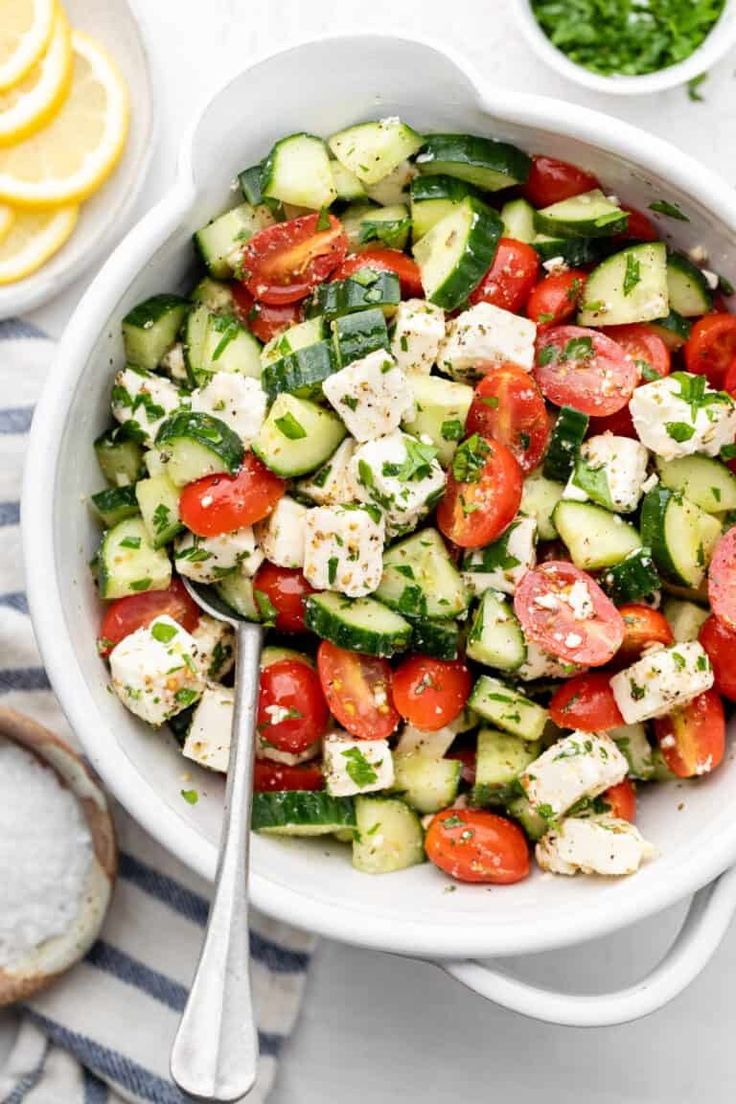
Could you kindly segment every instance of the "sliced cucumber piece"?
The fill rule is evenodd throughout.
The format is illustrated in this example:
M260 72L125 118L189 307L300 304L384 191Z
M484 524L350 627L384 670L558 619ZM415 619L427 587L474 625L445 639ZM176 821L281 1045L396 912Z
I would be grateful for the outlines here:
M487 675L481 675L476 682L468 702L469 707L485 720L489 721L497 727L532 744L541 738L548 719L548 711L498 679Z
M355 827L355 809L353 799L349 797L335 797L324 791L302 791L293 790L254 793L251 820L251 829L265 834L300 837L317 836Z
M312 472L322 465L335 451L346 434L346 429L337 415L308 400L286 393L280 393L274 402L252 447L256 455L275 473L286 478L292 478Z
M566 238L541 234L536 234L531 243L543 262L559 258L569 266L576 267L597 263L605 256L607 244L606 239L586 238Z
M273 338L261 349L261 361L264 366L280 360L290 354L318 343L326 339L328 335L324 319L320 317L314 317L291 327Z
M467 640L466 650L468 657L482 664L504 671L513 671L525 662L527 654L526 643L519 623L510 605L499 593L489 589L482 594L478 608L475 612Z
M337 159L365 185L375 185L420 149L424 141L423 137L397 118L393 117L374 122L361 123L334 134L328 139L329 148Z
M411 181L417 174L415 167L408 159L404 159L386 176L376 184L366 186L366 194L371 201L379 206L392 207L402 204L407 206L409 198L408 192Z
M555 507L553 520L560 537L567 547L574 565L583 570L593 570L610 567L621 562L625 557L642 546L642 540L634 526L623 520L620 516L592 503L563 499Z
M474 197L466 197L457 207L442 219L414 245L413 252L420 269L423 288L426 296L430 301L447 309L454 309L463 303L480 282L493 261L502 229L501 221L497 213Z
M203 386L215 372L231 372L258 379L261 374L261 347L259 342L232 314L216 313L203 304L198 304L192 308L186 320L183 333L185 362L191 383L195 386Z
M465 424L474 393L472 387L438 376L428 376L412 373L409 377L409 384L415 400L415 412L412 418L403 421L402 425L406 432L418 438L429 437L433 446L437 449L437 458L444 468L450 464L458 444L464 436Z
M253 206L265 205L277 216L280 206L278 201L269 197L264 197L262 189L262 176L263 164L259 163L239 172L238 178L244 199Z
M703 272L681 253L674 252L669 254L667 261L667 280L670 308L685 318L696 317L708 313L712 308L713 296Z
M644 542L650 548L659 571L670 582L696 589L704 578L713 548L721 533L721 525L718 519L706 513L679 493L659 484L644 496L641 513L641 531Z
M564 484L549 479L538 470L525 478L519 511L526 516L536 519L537 525L537 535L540 540L547 541L555 539L558 534L553 519L554 508L563 496ZM579 415L587 420L586 415Z
M534 217L535 226L538 232L552 236L571 237L608 237L624 232L628 221L628 214L616 204L611 202L599 188L558 202L537 211Z
M203 304L215 313L233 314L235 309L233 293L230 284L205 276L195 287L190 294L191 302Z
M303 653L290 648L278 646L267 645L262 651L260 661L260 669L263 670L276 663L286 661L291 661L302 662L308 666L314 667L314 663L312 659Z
M346 649L372 655L390 656L407 648L411 640L412 630L410 623L379 601L372 598L349 599L332 591L310 596L305 603L305 622L308 628L320 637Z
M657 319L649 323L650 328L664 341L670 351L675 352L682 348L690 336L691 324L677 312L671 309L665 317Z
M456 618L468 608L469 596L460 574L452 561L442 538L436 529L426 528L392 545L384 554L384 570L380 584L375 594L378 599L405 616L421 620Z
M401 800L393 798L359 796L354 799L357 831L353 843L352 861L354 867L364 873L377 874L395 872L423 862L425 858L423 830L417 813Z
M149 540L154 548L161 548L174 538L184 527L179 518L179 490L171 481L165 472L140 481L135 486L136 497Z
M131 484L121 486L111 487L91 495L90 501L95 511L105 527L110 528L122 521L139 513L139 510L135 487Z
M295 133L276 142L262 166L260 183L263 196L278 200L282 202L316 210L329 206L338 196L325 143L321 138L305 133Z
M358 251L362 248L371 247L376 241L387 247L402 250L407 243L411 227L411 221L408 208L403 203L384 207L364 206L348 209L340 218L352 250Z
M357 176L336 160L330 160L330 168L333 179L333 183L337 193L337 199L342 202L350 203L359 200L367 199L367 194L363 185Z
M627 760L629 767L629 776L635 779L646 781L652 779L654 772L653 749L647 738L645 725L640 723L620 726L609 730L609 734Z
M264 365L261 377L261 383L271 402L282 392L306 398L322 396L321 383L335 371L338 366L332 342L322 341L288 354L282 358Z
M102 599L113 599L150 590L164 590L170 585L172 576L171 562L165 549L156 550L149 541L145 527L140 517L133 517L122 521L103 534L97 557L97 567L99 592Z
M210 275L218 279L230 278L238 267L243 247L255 233L274 224L273 214L265 205L255 207L248 203L243 203L219 216L194 234L194 241Z
M566 482L572 473L580 448L588 429L589 416L571 407L563 406L560 410L552 431L543 467L544 476L551 480Z
M671 627L674 638L677 643L690 642L697 640L703 624L710 617L710 611L693 602L669 596L665 599L662 610Z
M143 447L139 441L131 437L128 429L123 424L107 431L94 440L94 449L101 472L107 481L114 486L123 486L134 483L144 474Z
M673 491L680 491L688 499L707 513L714 514L736 509L736 476L720 460L698 455L666 461L656 457L658 474L663 485Z
M407 803L418 812L423 815L434 813L452 804L457 795L463 765L460 760L437 758L416 752L403 755L395 754L393 758L394 772L394 790L400 793Z
M423 148L415 160L420 173L445 174L465 181L487 191L495 191L526 181L531 167L531 158L515 146L479 136L454 134L434 134L427 137Z
M607 258L589 275L585 288L585 301L578 311L578 324L584 326L603 326L643 322L661 318L669 312L666 247L661 241L632 246Z
M308 317L323 316L328 322L338 317L372 308L381 308L386 315L394 314L401 297L399 280L396 273L371 269L368 260L365 269L361 269L349 278L319 285L307 304L306 313Z
M529 838L534 842L542 838L550 828L548 822L533 809L525 794L512 799L506 806L507 814L517 820Z
M453 660L458 657L460 646L460 628L456 621L435 619L414 621L411 646L413 651L425 655L445 660Z
M536 236L535 219L535 210L525 199L520 197L506 202L501 209L501 216L503 224L503 236L509 238L527 243L531 243Z
M122 329L126 360L130 364L152 372L167 351L175 342L189 306L188 301L179 296L170 294L159 294L138 304L123 318Z
M338 365L342 367L362 358L379 349L389 350L390 344L385 316L381 309L374 308L336 318L332 324L335 352Z
M478 190L471 185L454 177L443 175L424 175L413 178L410 187L410 201L413 241L417 241L433 228L437 223L459 205L466 196L480 196Z
M235 474L242 463L244 452L243 444L231 428L219 419L204 413L185 411L174 414L161 424L156 437L156 448L166 464L166 473L171 481L178 487L194 481L204 476L224 472Z
M504 804L513 791L515 781L526 767L537 758L541 751L541 745L537 742L529 742L509 733L489 728L483 728L478 731L475 780L472 795L473 803L480 806Z
M606 570L600 578L601 586L613 601L618 604L636 601L650 596L660 589L661 580L649 548L643 546L630 553L618 563Z
M213 586L217 595L241 617L249 621L257 622L262 620L261 612L254 589L253 579L245 576L237 571L225 576Z

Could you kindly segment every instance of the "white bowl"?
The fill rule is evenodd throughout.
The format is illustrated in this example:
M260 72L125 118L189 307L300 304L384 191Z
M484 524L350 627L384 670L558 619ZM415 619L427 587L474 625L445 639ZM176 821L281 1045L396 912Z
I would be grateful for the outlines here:
M707 71L736 44L736 0L726 0L723 13L700 47L683 61L653 73L636 76L617 75L607 76L593 72L574 62L551 42L539 24L533 12L530 0L512 0L513 10L525 39L540 59L564 77L590 89L614 95L645 95L676 87Z
M663 196L689 213L690 223L661 221L663 232L676 231L680 246L705 245L713 267L736 281L736 197L728 185L668 144L626 124L582 108L542 98L486 90L480 80L440 48L396 37L354 36L302 44L254 64L225 87L204 110L184 148L177 185L123 241L93 283L68 325L34 420L24 487L23 519L26 568L35 629L52 684L91 761L115 795L152 835L202 876L213 878L224 791L220 779L201 771L188 783L203 794L195 807L181 798L184 763L173 740L140 724L107 689L108 673L94 646L101 610L87 565L99 536L83 500L101 485L90 443L108 423L112 366L122 362L120 319L133 304L156 291L187 289L194 276L191 232L234 202L230 184L238 170L262 157L275 139L296 129L328 134L352 121L399 113L420 130L455 130L483 133L579 163L599 176L610 190L642 209ZM352 870L344 845L254 838L251 886L253 903L267 913L337 939L399 953L449 958L542 951L602 935L661 909L703 886L736 860L736 768L730 751L725 765L711 777L690 786L658 786L642 800L641 828L663 853L632 879L556 878L538 873L510 889L459 885L449 894L447 878L429 864L375 879Z

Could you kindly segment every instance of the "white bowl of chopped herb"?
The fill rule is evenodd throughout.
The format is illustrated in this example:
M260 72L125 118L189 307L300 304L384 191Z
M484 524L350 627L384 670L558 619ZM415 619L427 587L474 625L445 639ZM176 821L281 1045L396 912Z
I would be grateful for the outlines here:
M513 0L519 25L528 43L542 60L564 77L590 89L616 95L643 95L667 89L696 80L705 73L736 44L736 0Z

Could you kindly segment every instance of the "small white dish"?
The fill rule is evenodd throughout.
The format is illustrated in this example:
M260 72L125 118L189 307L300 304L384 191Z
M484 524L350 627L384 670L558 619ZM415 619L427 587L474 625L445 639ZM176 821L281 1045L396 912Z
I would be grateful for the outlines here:
M650 74L635 76L616 75L608 76L596 73L572 61L551 42L537 21L530 0L512 0L512 5L519 27L527 42L540 59L562 76L589 89L613 95L646 95L678 86L706 72L736 44L736 0L726 0L722 15L700 47L682 62Z
M71 25L99 40L117 64L127 84L130 101L129 131L123 157L108 181L97 193L82 205L77 225L67 243L46 264L26 279L0 287L0 320L21 314L39 306L53 298L87 269L107 256L127 228L127 219L144 183L153 148L154 112L154 95L149 64L137 17L127 0L64 0Z

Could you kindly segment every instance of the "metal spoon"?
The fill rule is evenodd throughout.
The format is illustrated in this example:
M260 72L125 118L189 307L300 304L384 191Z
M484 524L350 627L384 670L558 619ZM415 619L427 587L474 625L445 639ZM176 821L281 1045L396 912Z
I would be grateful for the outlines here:
M248 912L248 867L257 699L263 634L260 626L242 620L208 588L199 587L182 577L183 584L195 602L210 616L231 624L236 635L235 701L224 808L224 815L214 892L201 954L186 1005L171 1052L170 1068L173 1080L181 1090L193 1098L214 1102L234 1102L246 1095L255 1083L259 1050L250 979Z

